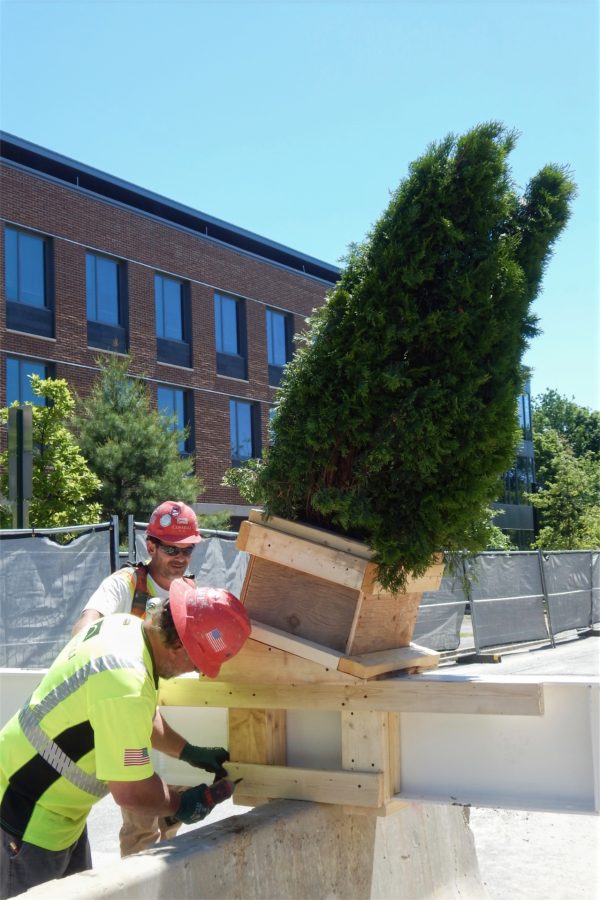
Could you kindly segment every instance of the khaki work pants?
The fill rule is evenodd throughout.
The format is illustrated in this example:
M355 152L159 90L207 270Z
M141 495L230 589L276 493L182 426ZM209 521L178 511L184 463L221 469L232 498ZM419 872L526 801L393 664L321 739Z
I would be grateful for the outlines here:
M180 821L173 825L167 824L165 817L159 817L138 813L122 808L121 810L123 823L119 833L120 849L122 857L138 853L151 847L160 841L170 840L174 837L181 826ZM174 790L181 792L187 788L180 786L169 786Z

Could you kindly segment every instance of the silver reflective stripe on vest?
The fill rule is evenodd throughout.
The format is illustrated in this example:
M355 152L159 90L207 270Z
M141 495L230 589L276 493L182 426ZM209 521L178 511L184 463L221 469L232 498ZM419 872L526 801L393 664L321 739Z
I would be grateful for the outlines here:
M113 656L105 656L91 660L56 687L38 704L32 707L26 704L19 713L19 723L24 734L37 752L56 771L73 785L97 797L104 797L108 792L107 784L81 769L52 739L47 736L40 726L42 719L62 702L83 686L90 676L104 671L124 669L133 669L147 673L147 669L141 659L131 659Z

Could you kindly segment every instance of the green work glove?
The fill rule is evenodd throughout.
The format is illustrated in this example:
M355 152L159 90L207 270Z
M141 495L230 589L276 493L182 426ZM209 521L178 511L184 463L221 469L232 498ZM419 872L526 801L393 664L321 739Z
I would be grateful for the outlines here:
M179 758L191 765L212 773L219 779L227 777L227 770L223 767L223 763L229 760L229 754L227 750L221 747L199 747L186 743L182 750Z
M173 818L186 824L190 824L203 820L216 805L232 796L235 786L233 782L222 779L210 786L203 784L189 789L181 793L181 799L179 807Z

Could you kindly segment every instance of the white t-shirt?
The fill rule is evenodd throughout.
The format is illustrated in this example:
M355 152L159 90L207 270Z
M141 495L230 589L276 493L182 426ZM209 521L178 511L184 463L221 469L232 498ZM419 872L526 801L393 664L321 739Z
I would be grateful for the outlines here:
M137 569L128 567L118 570L104 579L88 601L83 610L92 609L105 616L115 613L130 613L135 587ZM149 596L167 600L169 594L168 590L157 585L148 574L147 579L147 588Z

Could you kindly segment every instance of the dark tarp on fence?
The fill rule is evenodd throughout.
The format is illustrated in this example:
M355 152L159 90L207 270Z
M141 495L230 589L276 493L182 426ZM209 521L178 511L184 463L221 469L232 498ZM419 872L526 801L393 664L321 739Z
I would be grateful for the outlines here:
M537 552L522 552L518 553L482 553L468 565L471 585L471 613L474 636L477 649L514 643L549 639L549 635L546 623L544 605L544 594Z
M66 545L61 545L45 536L36 533L3 537L0 541L0 668L44 668L49 666L70 637L71 630L81 610L95 589L111 570L110 530L107 524L104 528L96 526L94 531L83 533Z
M567 553L540 554L548 602L548 610L553 635L569 630L588 627L592 625L592 554L588 551L572 551Z

